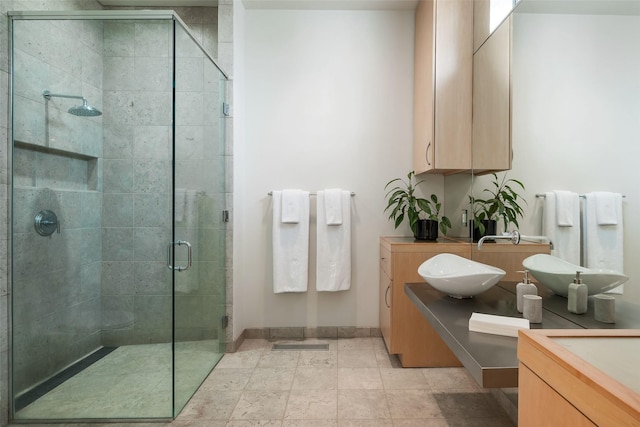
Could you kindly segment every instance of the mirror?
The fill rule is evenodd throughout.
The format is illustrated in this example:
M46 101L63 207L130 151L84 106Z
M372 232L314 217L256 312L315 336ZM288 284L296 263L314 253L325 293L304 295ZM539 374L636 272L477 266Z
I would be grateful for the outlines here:
M478 50L495 30L500 27L502 22L509 16L513 9L520 0L474 0L474 53Z
M526 187L524 196L528 203L524 218L520 223L520 232L529 235L541 235L544 200L536 195L555 190L568 190L583 194L595 191L610 191L624 194L623 209L624 226L623 243L624 273L631 278L625 288L623 299L640 303L640 287L634 287L634 279L640 276L640 267L633 256L640 253L640 227L634 213L640 213L640 189L637 184L640 174L637 169L637 160L640 156L640 75L640 57L637 47L640 43L640 1L559 1L522 0L511 15L512 29L511 47L512 111L511 129L513 153L512 169L507 176L522 180ZM475 177L475 188L482 188L490 177Z

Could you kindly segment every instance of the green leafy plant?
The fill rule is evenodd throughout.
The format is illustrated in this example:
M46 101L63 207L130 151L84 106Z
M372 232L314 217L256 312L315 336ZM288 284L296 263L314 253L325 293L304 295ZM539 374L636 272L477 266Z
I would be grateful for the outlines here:
M435 194L431 194L430 199L416 197L415 192L417 186L424 181L413 183L415 176L414 171L410 171L407 176L407 182L400 178L393 179L385 185L385 190L388 190L385 196L388 202L385 212L390 211L389 219L393 219L396 230L406 217L408 219L411 230L416 234L416 225L419 219L428 219L439 222L439 227L441 232L446 235L447 229L451 227L451 221L445 216L441 216L440 212L442 205ZM396 182L396 186L389 189L389 187Z
M506 173L500 180L496 174L492 173L493 178L490 188L484 188L482 194L488 194L487 198L475 198L469 195L472 210L474 225L483 234L485 230L482 220L502 220L505 232L510 224L513 224L519 228L518 217L522 218L524 212L520 204L522 202L527 203L518 192L525 189L524 184L520 181L512 178L507 179Z

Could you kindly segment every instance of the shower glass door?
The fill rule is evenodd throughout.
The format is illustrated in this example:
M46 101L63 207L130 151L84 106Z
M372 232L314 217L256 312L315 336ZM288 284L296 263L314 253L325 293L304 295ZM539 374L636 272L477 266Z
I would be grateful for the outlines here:
M222 216L225 206L223 101L225 93L225 78L210 58L176 21L175 48L174 184L174 320L174 405L177 414L216 364L224 352L225 280L225 223Z
M226 78L179 18L169 11L111 11L55 12L11 12L12 227L11 338L11 419L22 421L166 420L176 417L224 353L225 275L225 244L224 123L222 111Z

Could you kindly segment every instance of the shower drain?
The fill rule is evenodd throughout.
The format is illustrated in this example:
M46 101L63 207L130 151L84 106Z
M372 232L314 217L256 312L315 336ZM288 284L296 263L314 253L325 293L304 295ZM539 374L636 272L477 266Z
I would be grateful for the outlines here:
M329 343L282 343L280 344L273 344L272 350L329 350Z

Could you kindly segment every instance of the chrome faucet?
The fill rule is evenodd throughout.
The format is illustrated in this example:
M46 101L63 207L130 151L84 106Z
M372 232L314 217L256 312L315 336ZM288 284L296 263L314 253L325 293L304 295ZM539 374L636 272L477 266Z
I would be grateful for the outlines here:
M501 235L491 235L483 236L478 242L478 250L481 250L483 244L485 240L490 239L510 239L512 244L517 245L520 243L521 239L530 240L538 240L549 243L552 250L553 248L553 243L548 237L544 236L529 236L521 235L518 230L513 230L512 232L507 234Z
M507 239L511 240L511 243L515 245L519 244L521 238L520 234L517 230L513 230L510 234L498 235L486 235L479 239L478 244L478 250L481 250L483 244L485 240L490 239Z

